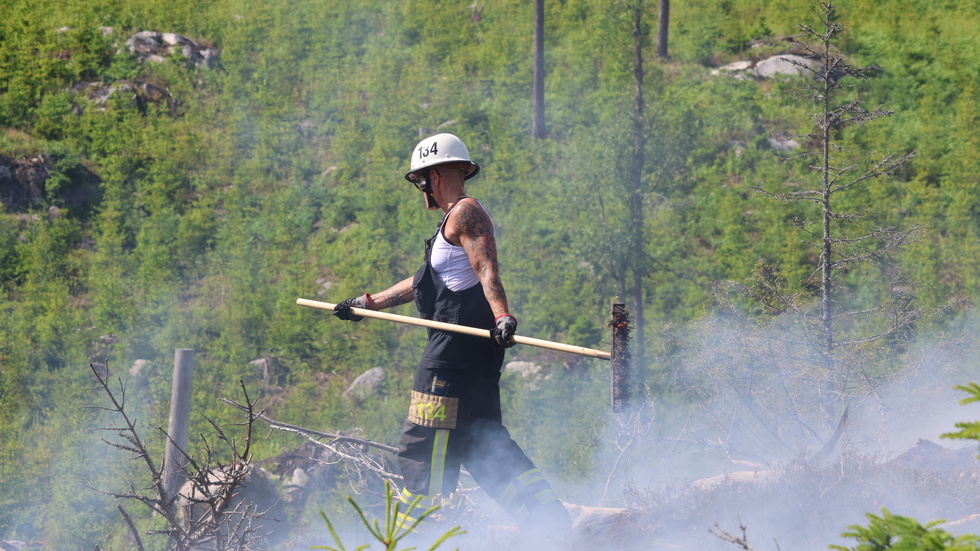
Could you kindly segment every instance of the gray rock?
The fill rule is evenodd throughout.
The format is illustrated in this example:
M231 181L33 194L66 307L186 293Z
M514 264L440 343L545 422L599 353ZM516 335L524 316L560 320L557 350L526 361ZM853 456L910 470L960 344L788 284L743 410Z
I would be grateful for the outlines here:
M543 370L541 366L532 362L522 361L510 361L505 366L505 371L515 373L523 378L531 378L541 375Z
M357 402L361 402L370 395L376 392L384 380L385 375L383 367L373 367L357 377L345 391L342 395L350 397Z
M768 138L768 142L773 149L780 151L792 151L799 148L800 146L799 142L787 135L783 134L778 134Z
M125 43L129 52L137 56L140 61L165 62L170 55L177 53L190 60L197 66L212 69L218 64L219 54L216 49L204 46L191 39L174 33L162 33L154 31L141 31L131 36Z
M280 494L271 477L264 469L253 467L233 495L225 511L230 512L221 521L222 533L227 537L241 519L241 512L248 510L251 516L251 528L255 534L265 534L266 541L273 544L282 542L288 533L285 511ZM178 494L176 503L180 520L185 529L191 528L192 519L202 518L208 510L207 504L201 502L207 500L209 496L218 496L226 488L230 478L229 474L218 468L212 468L207 474L208 488L203 488L189 480L183 484ZM237 510L238 514L232 513Z
M265 383L279 385L284 383L288 374L288 369L280 357L264 357L249 362L250 365L254 366L260 379Z
M745 77L745 73L751 70L753 65L752 60L742 60L725 65L712 70L711 71L711 75L731 75Z
M820 73L820 63L811 59L797 55L786 54L775 56L759 61L753 69L755 74L763 78L774 78L780 76L795 76L799 75L810 76L815 74L805 68L808 68L817 73Z
M147 367L150 363L150 361L145 359L138 359L134 361L134 362L129 371L130 375L133 377L139 377L144 374L143 372Z
M816 77L822 72L821 65L818 61L795 54L780 54L756 61L752 60L740 60L711 70L711 75L724 75L740 79L757 78L769 79L786 76L796 76L800 75Z
M161 40L160 33L153 31L141 31L131 36L125 43L131 53L139 55L142 54L150 54L159 49Z

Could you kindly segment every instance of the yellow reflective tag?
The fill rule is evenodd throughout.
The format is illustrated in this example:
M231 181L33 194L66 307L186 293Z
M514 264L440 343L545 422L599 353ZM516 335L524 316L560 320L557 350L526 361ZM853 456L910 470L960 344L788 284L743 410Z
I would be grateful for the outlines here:
M456 428L459 403L459 398L427 394L413 390L411 404L409 410L409 421L420 426L442 429L452 429Z

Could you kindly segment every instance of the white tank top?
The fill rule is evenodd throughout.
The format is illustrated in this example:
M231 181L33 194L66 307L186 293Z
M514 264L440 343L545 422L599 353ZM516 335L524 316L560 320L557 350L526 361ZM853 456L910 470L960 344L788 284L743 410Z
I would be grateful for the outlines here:
M464 248L450 243L444 237L442 228L440 228L433 243L430 260L433 269L445 286L453 291L460 291L465 290L479 283L479 279L470 262Z

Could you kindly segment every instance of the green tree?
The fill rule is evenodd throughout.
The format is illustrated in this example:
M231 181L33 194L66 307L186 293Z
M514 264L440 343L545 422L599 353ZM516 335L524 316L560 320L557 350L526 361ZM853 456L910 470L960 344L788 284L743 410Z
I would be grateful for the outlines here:
M944 521L934 521L923 525L914 519L892 514L886 509L882 507L882 516L867 513L868 526L850 525L850 530L841 535L858 540L858 545L851 547L833 545L829 548L840 551L882 551L886 550L949 551L974 551L980 548L980 536L972 535L955 536L934 526Z

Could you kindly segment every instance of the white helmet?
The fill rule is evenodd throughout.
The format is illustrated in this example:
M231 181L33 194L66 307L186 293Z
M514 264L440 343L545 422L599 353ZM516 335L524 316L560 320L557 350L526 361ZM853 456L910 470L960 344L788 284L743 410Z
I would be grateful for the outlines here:
M457 136L447 133L442 133L427 138L418 143L412 154L411 167L404 177L409 181L415 183L418 178L418 172L423 169L443 164L457 162L467 163L470 165L464 179L468 179L476 175L479 171L479 166L470 160L468 149Z

